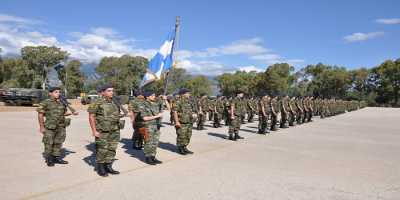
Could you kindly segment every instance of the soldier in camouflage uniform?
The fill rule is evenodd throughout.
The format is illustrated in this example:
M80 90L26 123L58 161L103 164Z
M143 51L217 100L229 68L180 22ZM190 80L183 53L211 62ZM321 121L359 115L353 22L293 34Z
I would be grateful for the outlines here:
M304 110L303 107L301 97L297 97L295 101L295 104L297 108L297 112L298 110L296 120L298 125L303 123Z
M101 94L101 98L99 98L88 107L89 117L89 121L93 136L95 137L96 151L97 173L102 177L108 176L108 173L113 174L118 174L120 173L112 168L112 164L115 158L116 153L116 149L118 145L120 138L120 129L122 129L124 125L123 121L119 119L122 117L120 113L120 109L113 99L114 91L112 85L105 84L98 89Z
M241 117L243 116L243 112L245 112L244 106L242 102L242 97L243 99L244 92L243 92L239 90L236 97L232 99L228 106L228 114L229 118L228 119L229 129L228 133L229 135L229 139L232 140L236 141L238 139L244 139L239 134L240 127L241 123Z
M61 155L62 145L65 140L66 136L66 127L70 124L70 119L64 117L72 114L77 115L77 112L72 113L67 110L66 106L60 102L60 88L56 87L49 88L49 94L50 98L45 100L40 103L38 108L37 108L40 131L43 135L42 141L44 145L44 151L46 162L48 166L54 166L55 163L60 164L67 164L67 161L62 160Z
M208 98L206 94L202 94L200 99L198 101L198 114L197 129L200 130L204 130L204 125L207 119L207 113L209 109L208 100Z
M296 121L297 107L295 105L295 97L290 98L292 99L288 99L289 116L289 126L294 126L294 122Z
M143 105L145 101L143 94L138 94L135 99L131 100L129 103L128 107L129 113L134 131L133 134L132 138L133 148L139 150L143 149L143 137L139 132L139 128L145 127L142 121L140 120L139 115L138 115L143 107Z
M218 95L214 105L214 122L213 124L214 128L218 128L221 127L221 121L223 117L224 111L224 106L223 97L219 95Z
M270 97L267 95L266 95L260 99L258 109L259 107L259 119L258 132L259 134L263 134L270 133L268 129L268 121L270 117L271 110Z
M255 101L253 97L251 97L251 98L247 100L247 109L248 117L247 121L250 123L254 121L253 120L256 109Z
M190 91L186 89L182 89L179 91L180 97L172 108L174 114L175 126L177 137L177 150L179 154L184 155L189 154L193 154L193 151L188 150L187 146L189 145L192 134L193 123L195 118L197 117L195 113L197 112L196 107L190 100Z
M156 158L156 151L158 146L160 135L160 121L163 115L162 113L162 109L160 109L160 100L157 99L154 92L145 92L144 95L146 99L143 105L143 109L140 110L140 121L144 122L144 126L143 129L139 129L144 137L144 147L143 151L145 155L145 159L146 163L151 164L149 165L161 164L162 162Z
M277 131L277 129L278 115L280 114L279 103L277 98L279 97L274 97L273 99L272 97L271 104L271 126L270 130L275 131Z
M281 119L280 124L280 128L288 128L287 123L288 125L289 112L288 101L288 97L286 96L281 99L279 105L280 103Z

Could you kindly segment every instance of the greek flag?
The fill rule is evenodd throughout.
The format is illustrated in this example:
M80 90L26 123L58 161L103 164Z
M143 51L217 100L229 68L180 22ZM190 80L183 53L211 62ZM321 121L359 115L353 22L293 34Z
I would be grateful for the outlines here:
M150 60L147 71L143 78L142 83L141 81L140 87L143 87L145 85L161 78L162 73L169 70L172 67L173 63L173 51L175 39L175 31L172 31L168 36L168 37L164 42L154 57Z

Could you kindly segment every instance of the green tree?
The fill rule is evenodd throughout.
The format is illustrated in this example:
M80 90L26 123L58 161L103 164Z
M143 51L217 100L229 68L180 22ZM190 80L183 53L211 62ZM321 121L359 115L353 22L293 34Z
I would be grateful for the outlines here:
M288 94L289 90L289 87L293 84L294 80L294 74L293 76L294 68L294 67L286 63L278 63L280 64L275 64L267 68L267 70L262 74L262 78L261 79L258 83L258 87L259 91L263 93L266 92L272 95L281 95Z
M394 105L399 105L400 78L400 59L395 60L397 61L388 60L383 63L377 67L372 69L372 74L370 78L370 84L374 86L377 93L378 93L377 102L386 104L391 103Z
M50 69L55 65L68 58L68 54L66 51L62 51L60 48L52 46L53 47L43 46L27 46L21 49L21 55L22 59L28 63L29 68L34 70L34 80L31 86L36 88L39 81L42 85L43 88L47 80L47 74Z
M0 64L0 72L1 76L0 77L0 82L2 87L10 88L11 87L18 87L27 88L31 87L33 74L33 70L29 68L27 62L19 58L6 58Z
M64 89L66 86L67 92L67 96L70 97L74 97L79 96L79 95L83 90L85 78L85 75L81 72L80 68L81 66L81 62L77 60L72 60L63 68L58 71L58 76L64 86Z
M126 55L119 57L106 57L102 58L100 62L96 68L96 72L101 76L100 82L105 82L113 84L118 94L123 94L127 95L131 92L129 91L138 89L141 80L147 69L148 61L146 58L138 56L134 57Z
M184 87L190 90L191 90L192 95L197 96L197 97L204 93L208 95L211 95L212 89L211 87L212 85L211 81L205 76L201 76L201 75L199 76L195 76L191 78L185 82Z

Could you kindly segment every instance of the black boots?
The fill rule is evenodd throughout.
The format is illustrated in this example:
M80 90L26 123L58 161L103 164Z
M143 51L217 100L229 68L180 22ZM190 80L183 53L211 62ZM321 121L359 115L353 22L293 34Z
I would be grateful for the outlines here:
M46 162L47 166L51 167L55 165L56 164L68 164L68 162L64 160L60 157L58 156L48 155L46 158Z
M50 155L46 156L46 162L47 166L52 167L54 166L54 157Z
M233 134L229 134L229 140L234 140Z
M186 155L187 154L183 147L184 146L178 146L177 152L182 155Z
M160 164L163 162L155 158L155 156L150 156L145 158L145 162L150 165L153 165Z
M108 174L105 167L105 163L98 163L97 166L97 172L99 176L106 177L108 176Z
M245 139L238 134L238 133L235 133L235 140L238 139Z
M151 158L154 163L156 164L160 164L163 162L159 160L154 156L151 157Z
M54 163L59 164L67 164L69 163L61 158L62 157L57 156L53 156L53 159Z
M120 174L120 172L113 169L112 167L112 163L106 163L102 165L105 165L105 171L109 173L114 175L119 174Z
M183 146L183 150L184 150L186 154L193 154L193 152L189 150L188 150L186 146Z

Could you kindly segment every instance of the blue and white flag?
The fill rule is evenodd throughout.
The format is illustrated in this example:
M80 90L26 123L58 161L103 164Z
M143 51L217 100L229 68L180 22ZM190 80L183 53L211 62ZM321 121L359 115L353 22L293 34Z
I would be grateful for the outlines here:
M167 71L172 67L173 63L173 51L175 39L175 31L174 31L169 34L169 35L167 39L162 45L159 50L154 57L150 60L147 71L143 78L142 83L141 81L140 87L142 87L145 85L161 78L162 73Z

